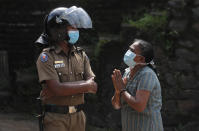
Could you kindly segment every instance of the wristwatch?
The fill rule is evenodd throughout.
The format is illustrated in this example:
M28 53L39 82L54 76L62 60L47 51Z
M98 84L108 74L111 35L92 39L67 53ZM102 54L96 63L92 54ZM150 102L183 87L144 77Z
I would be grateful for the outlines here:
M124 88L120 91L120 97L124 91L128 91L126 90L128 89Z

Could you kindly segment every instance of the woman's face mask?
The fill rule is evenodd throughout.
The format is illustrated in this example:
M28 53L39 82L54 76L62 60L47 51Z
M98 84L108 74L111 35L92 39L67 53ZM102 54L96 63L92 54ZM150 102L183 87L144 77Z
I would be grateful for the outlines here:
M130 50L129 50L125 53L124 58L125 59L123 59L125 64L132 68L134 68L135 64L136 66L136 61L135 63L134 59L136 56L136 54Z
M77 30L70 30L68 31L69 41L68 42L73 45L78 41L79 37L79 31Z

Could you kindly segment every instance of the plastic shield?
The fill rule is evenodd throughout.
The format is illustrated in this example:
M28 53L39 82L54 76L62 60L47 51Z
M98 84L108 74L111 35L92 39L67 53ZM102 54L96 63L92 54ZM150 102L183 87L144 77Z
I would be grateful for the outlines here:
M57 23L61 22L63 20L67 20L71 26L75 27L76 28L92 28L92 22L90 17L85 10L81 8L77 8L76 6L73 6L69 8L66 8L66 11L63 11L65 12L61 14L60 17L57 17L56 20Z

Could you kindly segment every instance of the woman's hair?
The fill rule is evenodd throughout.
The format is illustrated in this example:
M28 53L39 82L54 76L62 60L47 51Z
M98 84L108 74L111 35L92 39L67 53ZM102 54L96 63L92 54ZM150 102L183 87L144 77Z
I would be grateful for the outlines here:
M140 43L138 45L140 49L141 52L140 56L141 55L145 57L145 62L147 63L147 67L148 66L152 69L153 69L156 74L157 72L155 65L153 63L154 54L153 47L150 43L140 39L135 39L134 43L135 42L136 42Z

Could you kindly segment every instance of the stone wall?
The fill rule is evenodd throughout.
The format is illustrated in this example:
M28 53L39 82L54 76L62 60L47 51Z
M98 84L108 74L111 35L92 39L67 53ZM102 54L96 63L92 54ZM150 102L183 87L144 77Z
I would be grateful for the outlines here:
M128 0L124 2L112 0L108 2L103 0L82 0L70 0L66 1L60 0L16 0L0 0L0 50L6 50L8 53L10 74L13 90L11 91L14 95L10 102L17 110L28 111L29 107L25 110L20 108L23 104L32 103L34 108L34 98L38 95L40 88L37 82L37 77L35 67L36 51L33 45L34 42L43 30L43 19L46 13L52 9L59 6L64 6L79 5L85 8L89 13L93 19L94 29L81 36L81 41L86 41L87 44L83 45L88 50L92 66L97 77L97 81L99 86L99 90L97 96L89 95L85 97L88 101L85 113L89 113L88 118L88 122L99 127L117 128L121 129L120 115L120 111L113 110L110 99L113 94L113 89L110 76L114 68L124 69L125 65L122 61L123 54L128 47L129 42L136 38L140 38L152 42L155 48L155 60L159 74L159 78L162 86L163 106L162 111L164 126L166 131L198 130L199 113L198 110L199 106L197 102L199 98L197 96L199 92L199 84L198 80L199 76L198 64L199 34L199 2L196 0L173 0L167 1L163 0L159 1L153 0L154 1L144 0L134 1ZM166 10L168 13L167 25L159 31L153 32L144 31L132 26L127 26L123 24L125 19L130 19L137 20L145 13L152 14L158 16L157 10ZM98 43L95 48L96 43Z
M160 65L161 76L162 74L162 80L165 84L163 88L164 90L164 103L163 108L165 124L167 126L178 125L179 130L198 130L199 127L193 127L199 124L199 118L198 120L199 112L198 113L199 106L198 102L199 98L197 96L199 92L199 87L198 62L199 52L198 54L199 44L198 46L199 41L198 36L199 30L198 26L199 10L198 11L199 5L197 0L190 1L172 0L168 2L170 10L171 15L169 23L169 29L174 30L179 34L173 44L174 52L171 57L164 57L164 58L169 58ZM181 127L179 125L187 125Z
M163 6L160 4L153 2L147 7L138 3L138 7L131 8L129 1L122 15L126 17L127 14L135 14L134 16L129 16L134 20L139 19L139 17L134 17L139 9L144 8L139 14L141 18L145 12L154 16L158 16L159 14L158 10L165 10L167 13L167 22L164 28L160 28L154 32L152 31L155 27L155 26L148 30L142 30L145 28L139 26L135 27L130 24L121 24L120 38L119 43L113 40L109 39L107 44L103 44L102 49L103 51L100 56L104 58L100 60L99 72L97 74L99 79L100 87L99 91L102 91L98 98L106 98L100 101L109 108L110 102L111 97L113 94L113 89L110 78L111 72L115 67L123 70L125 66L122 61L120 54L123 54L128 47L129 44L133 39L138 38L146 40L153 44L155 51L155 58L154 60L156 64L162 88L163 103L162 112L164 127L166 131L176 131L199 130L199 111L198 113L199 105L197 102L199 100L198 96L199 90L198 62L199 52L198 54L199 44L198 34L199 28L198 24L199 10L199 2L196 0L189 1L183 0L170 0ZM120 112L108 109L104 113L111 118ZM120 47L116 51L110 49L116 46ZM115 126L120 127L119 121ZM153 9L154 5L156 5L157 9ZM111 59L107 56L111 55ZM106 122L111 126L111 123Z

